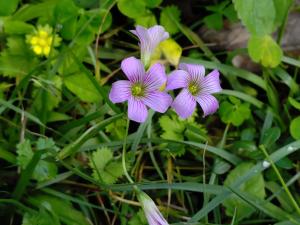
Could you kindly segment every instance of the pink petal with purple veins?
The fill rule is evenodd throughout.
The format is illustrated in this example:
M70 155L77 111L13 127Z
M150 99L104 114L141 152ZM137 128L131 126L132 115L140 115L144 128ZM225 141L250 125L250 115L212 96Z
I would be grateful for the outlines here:
M148 72L146 74L144 78L144 83L147 87L148 91L153 91L158 89L167 82L167 77L165 72L165 68L162 64L158 63L155 63L157 64L152 65Z
M171 72L168 77L167 83L166 90L172 90L180 88L186 88L188 85L189 78L189 74L186 71L182 70L176 70L172 72Z
M145 70L143 65L142 62L134 57L130 57L125 59L124 59L121 64L121 68L122 70L130 81L135 82L141 82L145 74Z
M200 105L204 113L203 117L204 117L211 114L215 113L218 108L219 108L219 104L216 98L213 96L209 94L201 94L195 97L196 100Z
M157 48L155 47L161 42L168 38L169 38L169 33L165 31L164 27L163 27L159 25L156 25L148 29L148 32L151 43L153 48Z
M205 70L204 66L195 64L192 64L180 63L178 68L186 71L190 74L191 78L191 80L195 82L199 82L203 79L205 74Z
M171 105L172 107L181 118L185 118L190 117L193 113L195 109L196 105L196 102L194 98L189 92L187 89L183 89L175 99Z
M162 113L166 112L168 108L171 104L172 103L172 99L171 96L166 93L157 91L153 91L155 92L151 92L147 93L146 97L142 99L144 104L145 104L149 107L155 111Z
M118 103L123 102L127 100L128 100L131 95L131 85L130 81L125 80L121 80L113 83L112 86L111 90L109 94L109 99L114 103Z
M208 94L217 93L215 92L220 92L222 89L220 85L219 74L218 70L214 70L206 76L204 78L200 83L201 91L201 93Z
M139 99L135 99L134 97L130 97L128 101L128 115L129 119L134 121L137 122L142 123L146 121L148 114L148 112L145 104Z

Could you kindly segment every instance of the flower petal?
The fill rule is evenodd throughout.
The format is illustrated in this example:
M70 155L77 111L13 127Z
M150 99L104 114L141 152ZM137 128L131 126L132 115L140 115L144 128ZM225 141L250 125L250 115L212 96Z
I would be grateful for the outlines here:
M183 89L175 99L171 105L179 116L182 118L186 118L192 115L194 111L196 106L196 102L193 96L189 93L187 89Z
M166 112L168 108L171 104L172 103L172 99L170 95L164 92L154 91L153 92L149 92L146 97L142 99L143 103L155 111L162 113Z
M128 100L131 95L131 91L130 89L131 85L130 81L125 80L121 80L113 83L112 86L111 90L109 94L109 99L114 103L118 103L123 102L127 100Z
M178 68L187 71L190 75L192 80L196 82L200 82L203 78L205 74L205 70L204 66L196 64L192 64L180 63Z
M213 96L209 94L201 94L195 97L195 98L198 103L199 103L204 113L203 117L207 116L207 115L215 113L218 108L219 108L219 104L216 98Z
M141 26L136 26L136 29L130 31L134 34L139 38L140 42L141 49L142 55L151 55L158 44L162 41L170 37L169 36L169 35L162 26L156 25L152 27L148 29L147 29Z
M167 77L165 72L165 68L162 64L158 63L155 64L151 66L151 67L144 78L144 83L146 86L148 91L153 91L158 90L161 86L165 84L167 80Z
M142 81L143 77L145 73L145 70L143 65L142 62L134 57L130 57L125 59L124 59L121 64L121 68L122 70L130 81L134 82L138 82Z
M176 70L172 72L168 75L168 78L167 83L166 90L172 90L180 88L183 88L188 86L189 75L186 71L182 70Z
M128 116L130 120L132 120L136 122L142 123L146 121L148 114L147 108L146 107L144 103L139 99L135 99L134 97L130 97L128 101Z
M219 71L218 70L214 70L206 76L204 78L200 83L200 85L201 93L208 94L217 93L215 92L220 92L222 89L220 85L219 75Z

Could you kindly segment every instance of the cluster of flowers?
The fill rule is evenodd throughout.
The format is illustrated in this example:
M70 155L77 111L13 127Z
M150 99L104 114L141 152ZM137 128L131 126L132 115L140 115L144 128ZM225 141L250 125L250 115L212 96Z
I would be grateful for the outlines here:
M128 119L141 123L146 121L148 113L147 106L157 112L164 113L171 106L181 118L187 118L192 115L196 107L196 102L198 102L204 112L204 116L214 113L218 109L219 105L217 99L211 94L221 91L219 76L219 72L215 70L205 76L205 68L201 65L180 63L177 70L172 71L167 77L164 65L157 63L150 66L151 56L159 43L170 37L162 26L157 25L147 29L138 25L132 33L139 37L141 53L141 60L131 57L124 59L121 64L121 69L129 80L120 80L112 84L112 88L109 95L110 100L114 103L119 103L128 101ZM182 90L174 100L167 92L168 91L181 88Z

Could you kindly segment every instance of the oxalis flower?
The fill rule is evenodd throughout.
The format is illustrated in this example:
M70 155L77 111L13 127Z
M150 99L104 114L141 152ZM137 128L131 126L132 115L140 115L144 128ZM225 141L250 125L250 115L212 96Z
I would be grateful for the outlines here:
M151 198L145 193L141 191L139 191L137 196L139 201L142 205L145 215L149 224L150 225L169 225L168 223L162 215Z
M152 65L150 69L146 72L142 63L142 62L134 57L130 57L123 60L121 64L121 68L124 73L127 76L128 80L123 80L117 81L112 84L112 88L109 95L110 100L114 103L118 103L128 101L128 116L131 120L142 123L146 120L148 113L146 105L157 112L163 113L167 110L170 105L172 100L171 96L164 92L159 91L160 87L165 84L167 79L164 66L159 63Z
M213 70L212 72L205 76L205 69L202 65L198 65L181 63L179 66L179 70L175 70L169 75L166 90L172 90L180 88L183 88L173 102L171 106L181 118L186 118L192 115L194 111L196 106L196 101L200 104L205 116L214 113L218 109L219 105L217 99L211 94L221 91L222 89L220 85L219 74L218 70Z
M152 27L148 29L147 29L141 26L136 26L136 29L130 31L134 34L139 38L140 43L139 43L141 50L141 59L146 68L149 66L152 54L159 43L169 38L169 33L165 31L165 30L162 26L156 25Z

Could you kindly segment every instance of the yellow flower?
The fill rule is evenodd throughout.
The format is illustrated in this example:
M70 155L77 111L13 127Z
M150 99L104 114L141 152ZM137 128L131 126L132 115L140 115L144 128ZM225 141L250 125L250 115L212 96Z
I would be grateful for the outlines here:
M34 31L34 33L26 36L26 42L31 45L31 47L33 51L36 55L48 57L50 53L51 49L51 48L56 47L60 45L61 39L57 34L53 34L53 30L48 24L44 26L42 26L38 25L37 30Z

